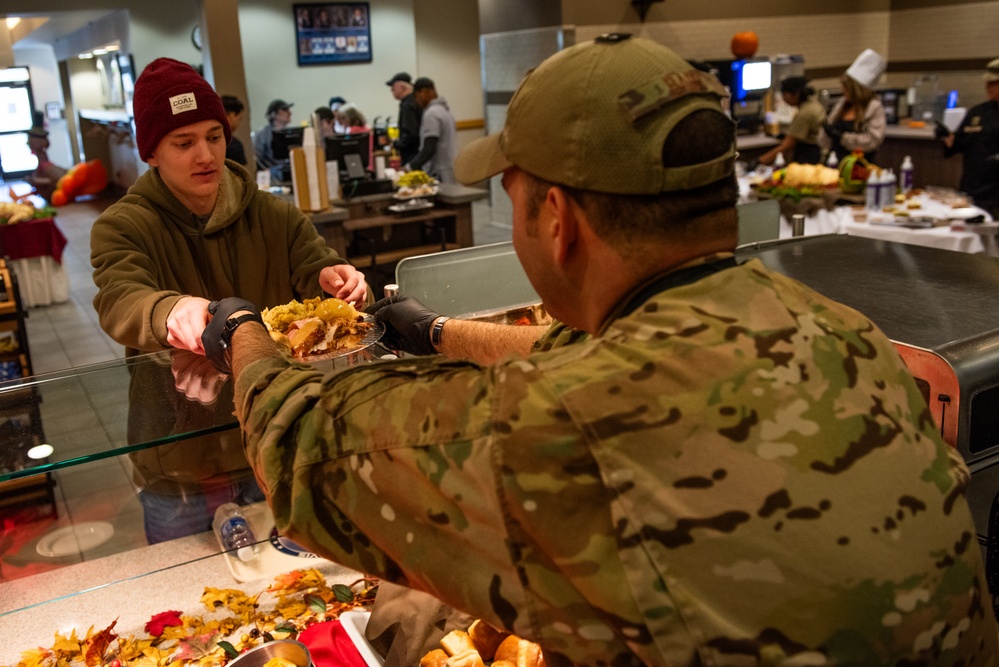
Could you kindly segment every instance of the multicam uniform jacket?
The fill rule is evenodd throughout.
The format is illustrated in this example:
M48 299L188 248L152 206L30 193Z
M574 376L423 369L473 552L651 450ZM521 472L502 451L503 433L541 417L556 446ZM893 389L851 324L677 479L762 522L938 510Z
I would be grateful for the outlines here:
M259 360L242 372L236 388L249 459L268 496L279 530L336 561L419 589L542 645L549 665L991 665L997 652L997 628L987 597L980 554L964 492L969 473L961 460L937 435L931 416L890 341L864 317L751 260L663 291L647 290L595 337L562 348L485 367L431 357L358 367L330 376L279 359Z

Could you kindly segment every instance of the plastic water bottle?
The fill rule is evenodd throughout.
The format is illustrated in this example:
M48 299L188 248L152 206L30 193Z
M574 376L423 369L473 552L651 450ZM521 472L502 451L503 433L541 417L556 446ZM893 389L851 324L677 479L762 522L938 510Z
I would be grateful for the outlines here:
M827 158L826 162L826 166L834 169L838 168L839 162L838 157L835 151L830 151Z
M223 544L226 551L234 551L239 559L243 561L250 561L255 557L254 546L256 540L240 507L233 503L224 503L217 508L213 523L213 528Z
M892 169L888 169L882 178L882 182L879 194L880 201L879 204L881 209L885 209L894 205L896 192L897 180L895 175Z
M865 199L865 205L867 209L874 210L879 208L881 180L880 175L877 169L871 169L866 182Z
M908 195L911 191L913 187L913 164L910 156L906 155L903 160L900 170L900 181L901 191L904 195Z

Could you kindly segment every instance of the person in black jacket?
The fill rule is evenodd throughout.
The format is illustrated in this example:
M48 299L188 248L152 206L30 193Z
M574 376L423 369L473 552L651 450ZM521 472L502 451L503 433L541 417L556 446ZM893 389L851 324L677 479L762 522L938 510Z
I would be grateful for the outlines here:
M385 83L391 88L393 96L400 102L398 122L399 136L395 143L395 147L400 156L402 164L407 164L418 154L420 146L420 128L422 117L422 108L415 98L412 82L412 78L407 72L400 72Z
M221 97L223 106L233 134L232 138L226 150L226 159L230 159L246 167L248 164L243 144L235 135L236 130L240 126L245 106L241 100L234 96L230 95L222 95Z
M963 153L963 166L960 189L971 197L975 205L989 211L994 218L999 219L999 57L988 63L984 76L987 100L969 110L955 133L950 133L945 126L937 124L937 136L944 140L946 157L959 153Z

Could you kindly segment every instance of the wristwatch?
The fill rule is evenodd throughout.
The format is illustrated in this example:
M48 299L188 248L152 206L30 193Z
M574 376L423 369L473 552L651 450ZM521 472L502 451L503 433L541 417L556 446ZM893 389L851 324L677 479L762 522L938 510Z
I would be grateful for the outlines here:
M226 320L224 327L220 336L221 349L225 350L231 348L231 339L236 329L241 325L247 322L252 321L262 322L258 314L249 312L245 312L244 314L232 317Z
M440 316L433 323L430 333L430 340L434 349L438 349L440 345L443 326L450 318L446 316Z

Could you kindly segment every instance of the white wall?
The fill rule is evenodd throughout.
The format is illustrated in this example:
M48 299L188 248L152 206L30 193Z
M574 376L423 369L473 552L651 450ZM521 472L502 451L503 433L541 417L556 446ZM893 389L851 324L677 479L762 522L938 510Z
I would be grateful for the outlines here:
M51 46L43 45L14 49L15 65L29 67L32 91L36 110L43 113L47 102L58 102L60 109L64 108L64 101L54 51ZM67 169L73 162L66 123L64 119L46 121L46 128L49 132L50 145L48 152L50 161Z
M266 107L271 100L278 98L294 103L292 122L296 124L307 119L316 107L327 106L330 96L339 95L356 104L370 122L376 116L397 115L398 106L384 82L399 70L414 70L416 57L416 32L414 26L412 0L380 0L370 6L372 62L355 64L299 66L297 62L293 0L250 0L240 3L239 18L249 97L251 127L255 130L264 125Z
M265 123L264 113L269 102L278 97L294 103L293 123L302 122L317 107L327 105L330 96L339 95L357 104L370 122L377 116L398 116L398 104L384 82L399 70L409 71L414 77L424 75L433 78L457 120L481 120L484 115L480 65L478 53L478 6L473 0L379 0L371 3L372 63L299 67L296 58L293 7L297 0L242 0L239 4L239 21L247 80L249 116L246 121L255 130ZM201 53L194 47L189 34L199 20L195 1L104 0L105 7L127 10L128 24L122 27L122 17L116 14L61 41L54 47L61 58L108 42L108 28L117 26L124 51L131 49L137 75L155 58L165 56L193 64L201 63ZM8 0L26 11L82 9L92 3L82 0ZM84 91L81 84L77 108L101 108L100 102ZM483 134L479 130L459 133L462 144ZM99 82L94 72L94 95L99 95ZM52 63L52 76L58 79L57 67ZM73 89L79 89L74 75Z

